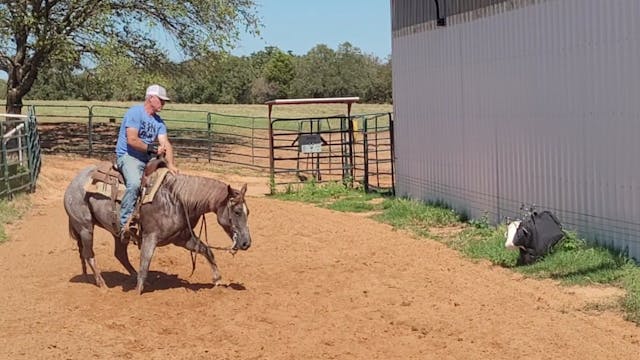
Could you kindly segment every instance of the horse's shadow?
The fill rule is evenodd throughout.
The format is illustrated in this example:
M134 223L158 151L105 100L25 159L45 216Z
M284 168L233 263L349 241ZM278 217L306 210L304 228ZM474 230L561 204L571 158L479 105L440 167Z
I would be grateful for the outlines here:
M193 291L199 291L205 289L211 289L215 287L212 283L191 283L183 279L179 278L177 274L169 274L159 271L149 271L144 289L144 293L177 288L182 288ZM108 288L113 288L121 286L123 291L130 291L136 288L136 278L124 273L115 271L102 272L102 276ZM88 283L95 284L94 276L89 274L85 275L81 274L72 277L69 281L73 283ZM245 285L238 283L230 283L226 284L219 284L218 287L228 288L234 290L246 290Z

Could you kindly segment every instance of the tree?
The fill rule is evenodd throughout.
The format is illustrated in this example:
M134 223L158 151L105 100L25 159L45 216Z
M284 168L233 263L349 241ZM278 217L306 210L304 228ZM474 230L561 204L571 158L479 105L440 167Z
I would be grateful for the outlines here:
M291 86L296 97L311 98L333 96L331 89L334 89L340 81L337 75L336 56L336 52L324 44L319 44L310 50L306 55L295 62L295 72L297 76L292 82Z
M260 23L255 13L255 0L192 0L184 1L162 0L147 1L129 0L0 0L0 70L8 74L6 94L7 113L21 113L22 99L30 91L40 72L53 62L86 64L97 63L101 55L108 54L123 55L138 64L150 65L162 58L163 48L153 39L154 30L163 30L187 56L196 57L215 49L226 49L238 39L241 27L253 35L259 32Z
M276 97L282 98L286 98L290 92L290 85L295 76L295 71L291 55L286 54L279 50L278 52L274 53L270 60L266 63L264 70L264 78L276 88Z
M74 98L77 93L78 77L74 73L77 67L66 64L52 63L49 67L42 69L30 92L25 98L44 100L65 100Z
M6 92L6 80L2 79L0 79L0 94L5 94Z
M390 59L385 63L377 67L376 75L373 79L372 85L366 94L366 101L378 103L392 103L392 64Z

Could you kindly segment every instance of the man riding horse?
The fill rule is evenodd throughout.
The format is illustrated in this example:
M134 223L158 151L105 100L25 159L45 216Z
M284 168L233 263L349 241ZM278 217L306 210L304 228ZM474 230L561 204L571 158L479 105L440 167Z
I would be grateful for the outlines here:
M120 227L119 236L122 243L128 243L132 235L137 236L137 219L132 218L140 190L142 176L146 165L153 155L164 155L169 169L173 174L177 174L178 170L175 165L173 148L168 138L166 125L158 114L163 108L165 102L170 100L164 87L155 84L147 87L144 103L132 106L125 114L120 128L116 147L117 165L125 181L126 189L122 201L119 221ZM159 146L154 145L157 139Z

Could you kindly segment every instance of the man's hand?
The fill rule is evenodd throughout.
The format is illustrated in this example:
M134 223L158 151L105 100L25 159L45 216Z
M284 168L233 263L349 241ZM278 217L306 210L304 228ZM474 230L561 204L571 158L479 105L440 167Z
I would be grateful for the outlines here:
M157 147L153 144L148 144L147 147L147 154L152 155L152 154L156 154L158 151Z
M179 169L173 165L172 164L168 164L167 167L171 173L175 175L179 174Z
M167 150L165 145L159 145L156 153L159 157L161 155L165 155Z

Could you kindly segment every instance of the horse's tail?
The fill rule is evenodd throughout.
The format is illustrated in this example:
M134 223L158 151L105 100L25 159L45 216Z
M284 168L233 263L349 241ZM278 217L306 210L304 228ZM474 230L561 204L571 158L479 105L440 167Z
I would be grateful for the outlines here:
M69 221L68 224L68 228L70 237L75 240L78 241L80 240L80 236L78 232L74 229L71 223L71 221Z
M71 221L70 219L68 225L69 233L70 237L75 240L76 240L78 248L79 256L80 257L83 274L83 275L87 275L86 263L82 255L84 246L80 235L77 231L72 225Z

